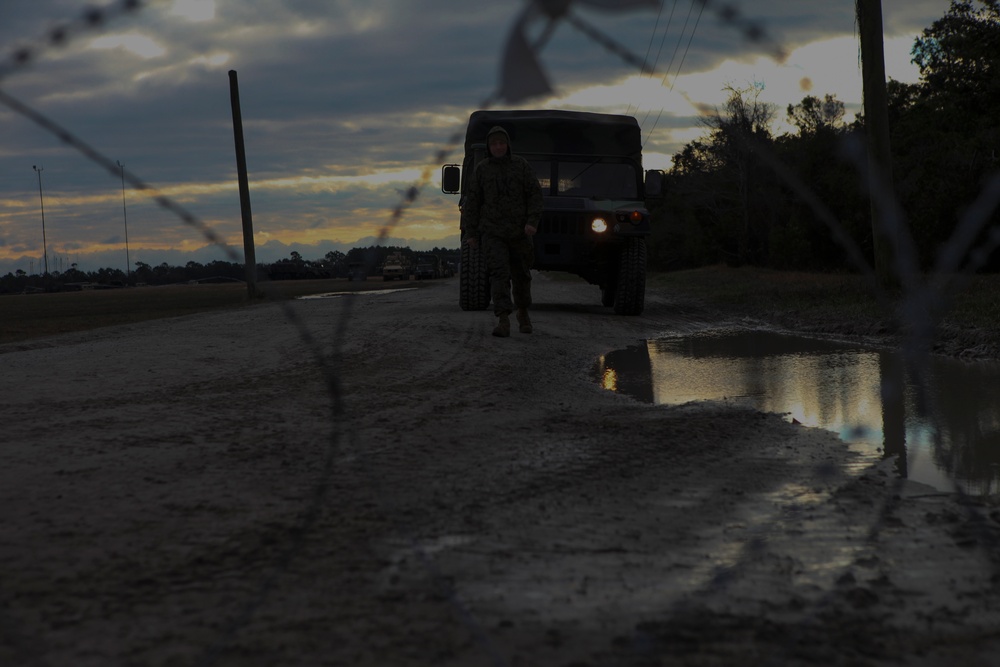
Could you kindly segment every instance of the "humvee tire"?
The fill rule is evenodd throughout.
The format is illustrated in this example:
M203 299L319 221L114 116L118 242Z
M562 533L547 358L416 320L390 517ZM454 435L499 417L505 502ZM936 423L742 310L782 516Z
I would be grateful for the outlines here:
M634 316L640 315L644 308L645 281L646 275L646 244L644 238L629 238L621 252L614 306L614 312L619 315Z
M476 310L484 310L490 305L490 288L486 263L480 247L473 248L463 240L461 250L459 305L463 311Z
M601 302L603 307L612 307L615 303L617 289L613 284L601 289Z

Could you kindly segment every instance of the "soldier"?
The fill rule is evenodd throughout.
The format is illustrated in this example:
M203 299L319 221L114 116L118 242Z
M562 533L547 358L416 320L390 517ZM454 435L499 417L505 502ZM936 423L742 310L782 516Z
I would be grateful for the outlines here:
M491 295L498 323L492 332L494 336L507 337L511 334L509 316L516 306L520 333L532 333L532 326L528 313L531 302L531 270L534 260L532 236L536 233L543 208L542 191L533 169L524 158L512 154L509 135L503 127L492 127L487 136L489 156L476 165L466 201L462 210L462 228L467 231L467 243L474 248L481 242L490 277ZM513 300L510 294L513 282Z

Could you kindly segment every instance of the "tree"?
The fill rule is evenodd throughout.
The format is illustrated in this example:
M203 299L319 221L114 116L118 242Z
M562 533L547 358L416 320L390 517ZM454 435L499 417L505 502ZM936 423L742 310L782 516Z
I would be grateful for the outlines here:
M843 127L843 118L845 111L844 103L838 100L832 94L826 94L823 100L813 96L807 96L797 105L788 105L787 110L787 115L790 122L798 128L801 136L812 135L822 131L833 130Z
M981 0L977 3L953 0L947 13L924 31L914 44L912 55L922 74L919 84L889 86L890 116L893 120L892 140L897 172L898 189L925 269L937 261L937 251L951 235L963 210L978 196L986 175L1000 166L1000 122L995 111L1000 103L1000 1Z
M82 282L87 280L87 275L78 269L78 263L71 263L70 268L64 272L63 277L66 282Z
M721 156L714 151L712 145L700 140L695 140L684 146L680 153L675 154L672 159L673 165L671 171L675 176L687 176L706 173L722 166Z
M757 109L754 89L730 89L728 104L705 122L710 134L688 144L674 155L668 191L660 214L668 218L655 227L649 261L658 267L695 266L725 258L777 266L842 268L845 255L814 211L764 170L751 147L767 144L777 157L805 181L856 244L877 258L876 236L871 207L852 166L834 159L847 132L858 131L872 137L874 113L869 110L850 125L843 123L843 105L832 96L807 97L786 111L799 132L771 139L766 109ZM882 78L886 100L882 119L890 134L881 139L892 155L881 162L905 214L919 257L919 268L930 269L966 207L978 197L988 175L1000 168L1000 68L1000 0L954 1L946 16L925 30L914 46L914 60L922 70L920 83L906 84ZM893 280L887 260L876 264L883 279ZM867 24L863 33L881 44L881 32ZM877 0L859 0L856 9L878 7ZM1000 227L1000 214L994 211L991 223Z
M738 200L736 206L740 213L740 230L737 236L738 246L736 251L738 262L761 262L766 255L767 236L769 221L767 199L761 197L763 190L756 187L755 178L762 168L756 152L761 148L770 145L772 141L770 126L776 111L775 105L759 100L764 85L756 82L740 90L729 84L723 89L730 93L721 113L717 112L702 122L712 130L713 150L717 152L733 176L733 183Z
M1000 96L1000 0L979 0L980 7L976 10L970 0L953 0L945 16L935 22L916 40L912 51L913 61L919 68L927 97L940 109L948 108L957 111L974 123L995 114Z
M862 196L856 170L845 162L831 158L837 154L845 137L853 130L843 122L844 104L833 95L827 94L822 98L807 95L799 104L787 106L788 119L800 130L797 134L781 136L776 143L777 155L810 189L839 222L842 228L859 246L871 252L871 225L867 210L868 202ZM817 268L834 269L842 267L846 256L845 250L836 240L828 224L817 217L814 209L793 192L788 192L783 198L785 203L779 219L772 231L770 265L776 268Z
M843 138L852 129L843 122L844 105L832 95L804 98L800 104L787 107L788 116L799 126L799 133L772 137L770 125L776 107L759 103L760 85L741 89L729 88L730 98L723 108L703 123L711 130L709 136L691 142L674 155L662 210L657 208L653 214L666 217L662 224L655 224L650 255L651 265L661 269L702 265L716 261L747 262L784 269L842 269L845 253L825 221L816 217L814 208L763 165L763 152L787 166L806 183L859 246L871 248L871 227L855 170L849 165L833 159Z
M729 94L726 103L712 115L701 120L709 132L707 137L689 143L673 156L673 165L669 173L670 184L662 207L656 207L652 214L669 218L669 222L655 225L649 256L651 265L660 268L694 266L721 261L736 264L745 262L765 263L768 252L768 236L778 205L773 178L763 169L758 150L773 144L770 127L776 107L760 100L763 84L755 83L741 89L728 85L724 88Z
M134 264L135 268L134 275L137 282L150 283L152 280L153 274L151 266L145 262L137 261Z

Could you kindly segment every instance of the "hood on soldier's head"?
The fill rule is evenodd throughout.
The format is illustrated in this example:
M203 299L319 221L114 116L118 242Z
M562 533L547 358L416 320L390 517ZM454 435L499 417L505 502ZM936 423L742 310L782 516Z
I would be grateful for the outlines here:
M503 136L507 143L507 151L506 155L510 156L512 149L509 133L501 126L494 126L488 131L486 142L488 147L490 138L495 134L499 134Z

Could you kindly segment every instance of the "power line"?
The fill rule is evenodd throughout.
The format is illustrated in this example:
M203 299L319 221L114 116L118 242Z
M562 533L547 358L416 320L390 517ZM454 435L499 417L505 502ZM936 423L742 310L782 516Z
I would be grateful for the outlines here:
M651 76L657 65L668 33L671 25L674 13L676 9L678 0L674 0L670 15L662 38L658 49L657 56L654 62L654 66L650 71L650 76ZM682 33L683 35L683 28Z
M705 7L707 3L702 2L699 12L682 55L680 63L678 65L677 72L674 76L667 91L673 91L674 83L682 68L701 19ZM663 107L661 107L656 119L648 132L646 142L650 138L662 115ZM670 70L669 66L666 74L662 82L665 83ZM693 8L695 0L692 0L692 8ZM671 65L672 67L673 58L671 58ZM643 148L645 148L645 142L643 142Z
M655 38L662 12L663 4L661 3L659 7L653 29L644 59L644 64L648 63L650 50L651 50L652 44ZM655 62L651 69L655 71ZM641 74L645 74L645 67ZM667 27L669 29L669 18ZM661 48L662 46L662 38L661 40ZM677 0L675 0L675 7ZM666 28L664 33L666 35Z
M661 81L661 86L666 84L667 79L670 75L678 51L683 40L684 35L690 22L690 19L693 12L694 6L696 0L691 0L688 12L678 38L676 46L675 46L669 63L665 70L664 76ZM647 109L646 113L643 118L640 125L644 125L648 119L651 109ZM702 5L702 10L704 9L704 5Z
M652 44L655 38L662 12L663 4L660 3L657 15L643 62L643 68L639 75L645 75L647 68L646 64L649 62L649 54L651 50ZM664 32L664 37L661 39L660 50L662 50L663 41L669 28L669 18L667 26ZM631 103L627 106L626 115L631 115ZM650 71L655 71L656 63L654 63ZM658 49L657 58L658 61L660 51ZM676 0L673 7L676 7ZM671 16L674 13L672 9Z
M650 79L657 69L666 39L673 21L673 17L676 11L678 0L674 0L668 20L662 36L660 42L655 60L653 65L649 70ZM681 34L678 39L682 39L684 30L687 24L685 21L685 25L682 29ZM638 112L638 104L636 109ZM647 109L647 117L649 112Z
M677 70L678 74L685 58L690 45L697 28L706 3L699 1L700 8L699 13L691 32L683 55ZM677 51L680 45L680 39L679 39L667 68L667 70L661 82L665 84L670 71L676 58ZM691 14L695 5L697 0L692 0L687 17L686 16L684 27L681 32L681 38L685 30L690 20ZM677 75L675 74L675 80Z

